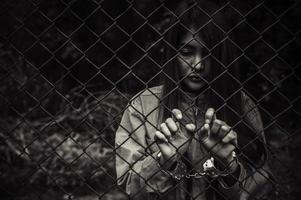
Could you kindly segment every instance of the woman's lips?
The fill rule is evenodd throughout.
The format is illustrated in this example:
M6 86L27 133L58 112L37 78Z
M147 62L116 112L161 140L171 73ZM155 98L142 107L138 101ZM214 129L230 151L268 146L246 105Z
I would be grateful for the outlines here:
M191 81L196 82L201 82L204 80L198 75L189 75L188 77Z

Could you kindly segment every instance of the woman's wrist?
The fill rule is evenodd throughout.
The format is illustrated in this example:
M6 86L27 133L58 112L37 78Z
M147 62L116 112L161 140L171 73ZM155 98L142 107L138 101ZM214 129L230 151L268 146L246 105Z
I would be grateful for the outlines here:
M229 159L224 160L226 159L217 158L212 160L216 160L215 162L213 161L215 164L214 168L215 167L217 175L217 177L219 176L225 178L223 177L227 177L224 179L229 179L228 183L237 182L235 181L239 178L240 172L240 166L235 151L233 151ZM230 177L232 178L229 178Z
M216 166L220 171L227 172L229 174L233 174L231 173L235 172L239 165L238 162L237 156L235 151L232 151L232 152L230 157L226 159L219 158L215 159L217 160L217 166Z
M227 186L227 187L231 187L236 184L239 179L239 177L241 173L241 168L239 164L238 164L232 173L230 173L226 176L221 177L223 181Z
M238 160L235 153L235 156L231 158L231 160L227 162L229 164L223 164L217 165L217 168L222 166L223 174L221 177L222 181L228 186L226 187L232 187L239 179L239 177L241 173L241 168Z

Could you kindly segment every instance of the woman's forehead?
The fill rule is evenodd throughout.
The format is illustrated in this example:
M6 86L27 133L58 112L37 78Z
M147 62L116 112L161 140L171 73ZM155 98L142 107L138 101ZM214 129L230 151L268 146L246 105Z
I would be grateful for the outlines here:
M188 32L183 35L184 36L180 38L180 45L190 44L191 45L204 45L204 42L200 35L201 34L198 34L193 31L189 32Z

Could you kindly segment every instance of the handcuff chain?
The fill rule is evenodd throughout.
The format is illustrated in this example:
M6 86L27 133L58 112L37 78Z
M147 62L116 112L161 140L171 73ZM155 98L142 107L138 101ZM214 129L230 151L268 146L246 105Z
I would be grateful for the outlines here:
M199 179L204 177L205 176L209 175L208 173L204 172L197 172L192 174L188 174L184 175L184 174L179 175L175 175L167 172L165 171L167 173L173 177L173 178L177 180L181 180L183 178L189 179L192 178Z
M186 179L193 178L198 179L204 177L204 176L208 176L212 178L216 178L220 176L226 176L230 174L230 172L222 172L217 169L214 164L214 159L215 158L211 157L203 164L203 172L198 172L191 174L186 174L186 167L184 170L184 174L175 174L169 171L167 171L163 170L163 172L168 174L177 180L180 180L185 177ZM237 157L234 151L233 152L233 157L236 158L238 158Z

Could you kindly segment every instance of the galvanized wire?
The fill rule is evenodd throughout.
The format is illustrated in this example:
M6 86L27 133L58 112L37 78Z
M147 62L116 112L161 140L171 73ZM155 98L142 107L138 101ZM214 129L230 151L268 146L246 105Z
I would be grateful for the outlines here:
M132 96L142 90L148 89L160 83L160 76L171 78L164 70L166 64L179 56L179 52L164 36L177 25L168 23L171 18L176 18L177 24L189 30L173 11L180 1L167 1L145 0L141 1L77 0L70 1L62 0L49 1L43 0L22 0L15 2L6 0L1 4L0 19L1 24L0 39L0 104L1 108L0 131L1 145L0 184L1 194L4 199L66 199L130 199L124 188L117 184L115 168L116 147L114 143L116 130ZM226 36L215 47L227 41L239 52L233 61L227 66L210 53L211 59L222 65L223 73L211 80L208 85L214 84L222 75L226 75L238 81L240 85L236 92L245 91L254 101L262 116L266 141L265 145L270 156L268 162L274 177L266 177L277 189L270 198L275 199L297 199L301 178L297 171L301 168L300 157L300 94L298 86L300 85L300 56L296 53L300 48L300 25L297 18L300 14L300 3L295 0L281 2L269 0L249 1L234 1L212 0L219 8L210 14L196 3L192 2L191 7L196 7L211 18L202 28L211 23ZM212 16L220 14L221 12L230 23L228 29L212 20ZM242 67L240 80L231 73L227 67L236 62ZM162 61L167 46L176 52L173 57ZM133 163L129 163L129 170L143 178L140 174L132 169ZM207 187L216 190L214 183L209 181ZM210 88L217 96L222 97L218 92ZM247 144L252 145L256 138ZM158 124L150 124L156 128Z

